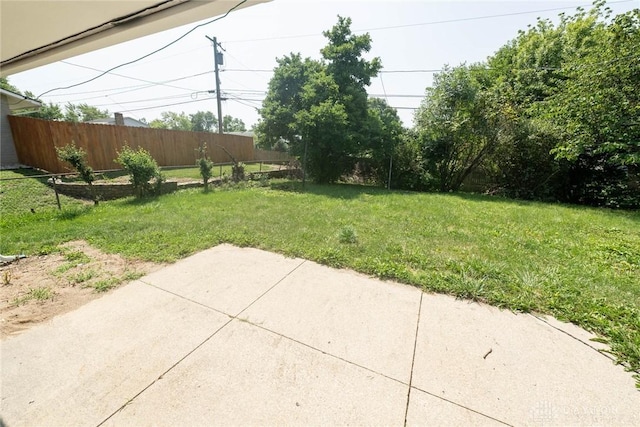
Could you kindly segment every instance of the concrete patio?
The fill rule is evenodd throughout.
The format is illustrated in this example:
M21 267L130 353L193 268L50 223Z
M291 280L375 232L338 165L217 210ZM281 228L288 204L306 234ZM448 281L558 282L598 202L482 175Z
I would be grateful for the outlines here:
M631 376L600 351L602 345L589 340L592 336L579 328L550 319L501 310L440 295L426 294L417 289L258 250L222 245L197 254L129 284L78 309L1 343L1 417L6 426L286 425L640 425L640 395Z

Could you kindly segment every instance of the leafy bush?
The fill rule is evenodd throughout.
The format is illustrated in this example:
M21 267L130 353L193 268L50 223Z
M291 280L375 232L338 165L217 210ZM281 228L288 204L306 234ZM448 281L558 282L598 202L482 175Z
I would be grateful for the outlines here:
M495 184L498 188L491 188L493 193L513 198L533 200L566 200L562 193L568 188L564 181L568 173L567 162L557 161L550 152L557 143L558 138L544 126L531 120L520 118L502 121L498 145L495 151L486 158L482 169L488 176L490 182Z
M164 180L157 163L148 151L140 147L135 151L126 145L118 154L116 161L119 164L129 173L130 180L138 196L142 196L159 192L160 186ZM149 182L154 179L153 185Z
M95 193L95 191L92 185L96 178L93 170L91 166L89 166L86 160L86 153L83 149L76 146L74 142L63 147L56 147L56 152L59 159L70 164L78 173L83 181L89 185L93 200L96 205L98 204L98 199Z
M237 162L232 165L232 180L235 182L243 181L245 178L245 168L243 163L241 162Z
M196 161L196 164L199 166L200 172L201 177L202 175L205 191L209 190L208 189L208 182L212 175L213 163L208 157L206 152L207 148L206 142L203 142L198 149L199 157Z
M409 131L402 137L401 143L394 149L391 182L391 188L416 191L427 191L434 190L437 185L437 181L428 172L425 167L425 162L421 151L421 147L415 132Z

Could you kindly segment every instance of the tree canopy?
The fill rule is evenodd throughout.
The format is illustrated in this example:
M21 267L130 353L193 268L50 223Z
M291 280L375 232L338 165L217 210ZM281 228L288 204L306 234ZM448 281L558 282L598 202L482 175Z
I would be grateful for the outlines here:
M183 112L179 113L173 112L161 112L161 118L153 120L148 125L153 128L164 129L179 130L188 131L192 130L192 123L190 117Z
M245 132L247 131L245 123L241 119L233 117L229 115L223 115L223 132Z
M110 114L108 110L101 110L85 103L77 104L67 103L65 106L64 120L74 122L85 122L110 117Z
M189 115L183 112L179 113L173 112L162 112L160 118L151 121L149 125L154 128L200 132L217 132L218 124L216 116L211 111L200 111ZM242 132L246 131L246 127L244 123L241 119L232 117L226 114L223 118L223 132Z
M493 113L486 95L473 72L475 68L464 65L452 68L445 67L444 71L435 75L433 87L427 88L425 98L415 116L416 126L425 161L425 168L434 180L434 185L441 191L458 191L464 180L480 164L484 157L493 150L497 141L495 132L496 126Z
M371 112L366 89L382 67L379 57L367 61L364 56L372 48L369 34L356 35L351 32L351 18L338 17L338 22L334 27L323 33L329 42L321 51L321 59L302 58L300 54L293 53L278 59L274 74L270 82L266 98L260 111L261 118L256 128L261 146L267 148L286 147L292 155L297 156L306 161L306 169L317 182L331 182L352 171L355 163L366 157L390 155L393 143L398 141L397 135L401 126L397 115L390 114L388 105L371 104Z
M191 124L190 130L198 132L213 132L217 130L217 120L215 116L212 112L208 111L199 111L189 116L189 120Z
M561 15L557 26L549 20L540 20L503 46L485 63L449 68L436 75L415 118L417 145L425 176L436 180L440 191L456 190L473 171L481 171L492 183L493 190L515 197L537 198L615 207L640 207L640 73L640 8L614 17L603 1L597 1L589 12L579 8L573 16Z

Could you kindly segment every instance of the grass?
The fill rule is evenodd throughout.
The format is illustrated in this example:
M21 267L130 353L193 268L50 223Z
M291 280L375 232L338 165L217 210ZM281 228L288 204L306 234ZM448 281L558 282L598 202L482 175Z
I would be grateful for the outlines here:
M67 262L77 265L80 264L84 264L90 262L91 260L86 254L81 251L77 250L70 250L64 252L64 257Z
M72 284L80 284L86 282L95 277L97 273L94 270L90 269L91 270L81 271L79 272L70 276L68 280Z
M31 208L37 213L57 209L55 194L46 184L47 178L16 179L42 174L42 172L29 169L20 169L16 170L0 170L0 217L11 216L23 214L31 214ZM87 203L62 195L60 195L61 204L67 206L82 206Z
M196 180L202 180L199 169L199 168L195 166L192 168L165 169L161 170L167 179L176 178L188 178ZM212 170L212 178L216 178L225 175L229 177L231 176L231 165L226 165L221 168L218 166L214 166ZM260 164L244 164L245 173L258 172L261 170ZM262 171L270 170L273 166L262 164Z
M100 280L91 285L97 292L105 292L111 289L121 283L121 280L120 280L116 278L111 278L107 279Z
M338 234L338 239L340 243L344 243L355 244L357 241L357 234L354 228L350 226L346 226L342 228L341 228Z
M414 285L423 289L485 302L517 311L546 313L577 324L597 333L609 342L613 354L630 370L640 371L640 213L507 200L499 198L465 194L435 194L391 192L376 188L344 185L324 186L309 185L303 193L298 183L276 182L266 188L218 189L208 193L195 189L144 200L129 199L105 202L96 207L65 205L66 215L53 210L26 214L18 212L0 218L0 253L34 254L68 240L83 239L106 251L152 261L173 261L222 242L255 247L312 260L335 267L349 267L361 272Z
M43 301L48 299L52 299L54 294L50 288L46 287L39 287L37 288L33 288L25 295L21 297L14 299L13 304L16 305L20 305L27 302L27 301L32 300Z

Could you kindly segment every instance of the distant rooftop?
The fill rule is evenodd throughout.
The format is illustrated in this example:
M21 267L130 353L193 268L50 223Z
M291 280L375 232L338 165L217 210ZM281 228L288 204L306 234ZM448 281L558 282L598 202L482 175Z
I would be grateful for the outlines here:
M149 127L149 125L145 123L130 117L124 117L124 125L131 127ZM109 118L99 119L92 120L87 122L88 123L100 124L115 125L116 123L114 116Z

